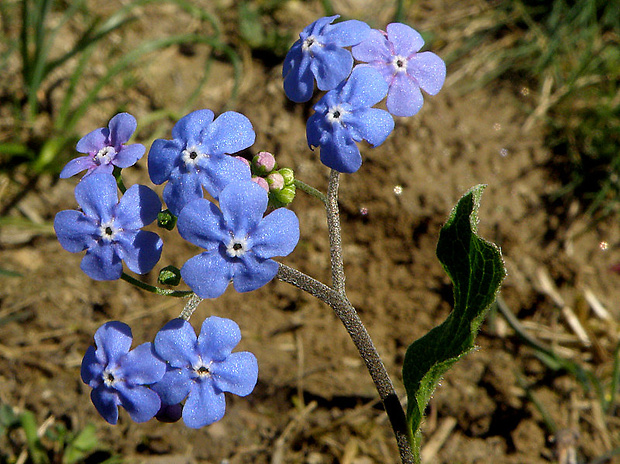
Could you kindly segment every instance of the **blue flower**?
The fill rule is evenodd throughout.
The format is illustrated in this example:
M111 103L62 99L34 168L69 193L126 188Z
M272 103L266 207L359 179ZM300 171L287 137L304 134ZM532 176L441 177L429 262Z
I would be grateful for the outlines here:
M211 316L203 322L200 334L197 338L190 323L181 319L175 319L166 324L156 336L154 343L155 350L160 357L168 362L168 369L162 380L152 387L160 396L163 405L175 405L186 399L182 412L184 423L190 428L199 428L220 420L225 414L225 392L246 396L252 392L256 384L258 376L258 365L255 356L249 352L231 352L242 338L238 326L233 320Z
M184 208L178 219L178 229L181 236L186 240L205 249L203 253L188 260L181 269L181 274L184 280L196 294L202 298L215 298L223 294L231 280L237 292L246 292L258 289L274 278L278 270L278 263L269 258L276 256L285 256L292 252L299 239L299 222L294 212L280 207L263 218L268 202L268 194L262 187L251 181L229 184L221 193L219 200L221 210L212 203L205 199L196 200Z
M358 67L353 70L349 79L334 90L327 93L314 107L315 113L308 119L306 131L309 147L320 146L320 157L323 164L340 172L349 173L357 171L363 162L356 142L364 140L377 147L384 141L394 128L394 121L388 112L371 107L385 97L388 87L380 74L371 67Z
M381 72L385 80L390 85L386 102L389 112L396 116L413 116L420 110L423 104L423 98L420 88L431 95L437 94L442 87L446 77L446 65L436 54L429 52L417 53L425 43L418 32L406 25L398 23L392 23L387 26L387 32L372 30L368 39L352 48L353 56L358 60L369 64L362 66L370 66Z
M285 57L283 67L284 87L287 97L296 102L305 102L311 99L314 88L314 79L316 78L318 89L323 90L332 90L345 80L351 71L353 64L353 58L350 52L342 47L356 45L366 38L371 29L366 23L355 20L350 20L335 24L331 24L339 15L319 19L308 26L301 32L300 39L295 42Z
M91 398L96 409L107 422L116 425L118 418L118 406L125 408L134 422L144 422L150 420L159 411L161 404L158 394L146 386L161 381L166 371L166 363L156 356L151 343L145 343L130 351L132 336L130 327L124 323L113 321L105 324L98 329L94 336L96 347L89 347L83 359L81 367L81 377L84 383L92 387Z
M105 173L112 174L114 166L121 168L127 168L136 163L145 153L145 147L140 144L125 145L135 131L137 126L136 118L127 113L119 113L110 120L107 128L99 128L86 135L77 143L76 150L87 155L73 159L64 167L60 174L60 178L67 178L87 169L85 177L93 173Z
M91 278L97 280L115 280L120 278L123 270L122 261L126 263L130 270L139 274L144 274L150 271L160 259L163 243L155 232L139 230L155 220L161 208L161 202L156 194L146 186L136 185L130 186L119 202L115 177L110 174L94 174L84 178L75 188L75 198L83 211L69 210L61 211L55 216L54 227L61 246L69 252L79 252L87 250L80 267Z
M172 129L173 140L158 139L152 144L148 158L148 169L151 180L156 184L168 183L164 189L163 198L172 213L178 216L185 205L194 200L203 197L203 187L217 200L222 189L231 182L249 180L251 176L249 168L241 161L232 156L226 156L250 147L255 142L255 134L250 121L244 115L234 112L225 112L214 120L214 112L205 109L192 112L179 120Z

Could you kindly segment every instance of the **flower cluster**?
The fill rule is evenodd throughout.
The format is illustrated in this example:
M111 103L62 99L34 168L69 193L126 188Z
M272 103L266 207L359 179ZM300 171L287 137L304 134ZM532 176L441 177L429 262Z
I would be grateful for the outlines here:
M157 415L167 415L173 406L179 406L184 423L190 428L199 428L221 420L225 411L225 392L246 396L254 390L258 376L258 365L255 356L248 352L231 352L241 340L240 328L233 320L211 316L204 321L198 338L189 322L181 319L174 319L164 326L156 335L154 343L144 343L131 350L132 334L129 326L118 321L107 322L95 332L95 347L89 347L82 361L81 372L82 381L92 388L91 397L96 409L107 422L116 425L118 418L118 406L122 406L135 422L145 422Z
M359 21L345 21L334 25L330 24L339 16L320 18L305 28L285 58L283 69L285 94L294 102L310 101L316 78L318 88L329 92L313 106L315 112L307 121L307 137L309 148L320 147L320 157L323 164L340 172L351 173L359 170L362 161L357 142L365 140L375 147L383 143L395 126L390 113L395 116L413 116L421 109L423 102L421 89L432 95L437 94L443 85L446 73L445 63L432 52L419 52L424 43L420 34L409 26L398 23L388 24L386 32L372 29ZM371 108L387 96L387 111ZM361 62L353 68L354 59ZM351 53L343 47L352 46Z
M106 127L91 131L78 142L76 150L84 155L69 161L59 176L65 178L87 171L74 190L79 209L58 212L53 224L61 246L73 253L86 251L80 267L91 279L137 281L123 272L123 263L134 273L147 274L161 259L163 242L155 232L142 229L154 222L170 231L176 226L181 237L204 250L186 260L181 269L168 265L161 270L158 281L166 285L179 285L181 278L197 298L216 298L223 294L231 283L237 292L249 292L263 287L276 276L280 265L272 258L290 255L300 239L299 222L294 212L285 208L294 199L297 186L311 192L318 192L295 179L291 168L279 168L273 155L263 150L249 160L238 154L253 145L256 137L248 117L230 110L216 117L210 109L196 110L181 118L173 127L170 139L156 139L150 148L147 161L149 178L155 185L165 184L162 197L168 209L162 212L162 202L154 191L143 185L124 186L121 172L142 158L146 148L139 143L127 144L137 128L137 120L126 112L115 115ZM364 140L375 147L383 143L394 128L394 116L414 116L424 104L421 89L434 96L445 80L445 64L432 52L419 52L424 43L419 33L404 24L390 24L383 33L356 19L333 24L338 15L319 19L304 29L286 56L283 66L285 95L297 103L311 100L315 85L326 94L313 105L314 112L307 121L306 132L309 148L319 147L321 162L342 173L353 173L363 165L358 143ZM136 423L155 418L166 421L182 419L188 427L198 428L222 419L225 411L225 392L245 396L251 393L258 379L257 359L249 352L232 352L241 339L239 326L232 320L211 316L204 321L198 337L187 319L173 319L158 332L153 343L145 343L131 350L132 332L126 324L115 321L106 323L95 333L95 346L88 349L82 363L81 377L92 388L92 402L105 420L113 424L118 421L118 406L122 406ZM137 282L157 293L171 292ZM386 110L374 107L387 97ZM205 198L205 190L214 201Z

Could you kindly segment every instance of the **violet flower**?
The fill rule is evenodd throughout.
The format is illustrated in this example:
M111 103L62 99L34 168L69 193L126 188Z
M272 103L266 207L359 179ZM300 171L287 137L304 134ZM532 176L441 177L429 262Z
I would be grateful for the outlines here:
M251 352L231 352L242 339L238 325L232 320L211 316L204 321L198 338L190 323L182 319L175 319L166 324L155 337L154 346L158 355L168 363L168 370L161 380L152 387L160 396L163 405L176 405L185 400L182 412L183 421L188 427L199 428L219 421L224 415L226 405L224 391L245 397L252 392L257 382L258 374L258 362Z
M151 180L157 185L168 182L163 191L163 198L172 213L178 216L185 205L194 200L203 197L203 186L211 196L217 199L222 189L231 182L250 180L251 176L249 167L237 158L228 155L246 149L254 143L255 135L250 119L239 113L227 111L214 120L214 113L209 109L195 111L181 118L174 126L172 132L173 140L158 139L153 142L148 157L148 169Z
M349 20L335 24L331 24L339 15L321 18L306 27L300 34L300 38L293 45L285 57L283 67L284 87L287 97L295 102L305 102L311 99L313 92L315 79L320 90L331 90L338 86L350 74L353 64L353 58L350 52L342 47L356 45L365 39L370 31L370 27L366 23L356 20Z
M125 145L135 131L137 126L136 118L127 113L119 113L110 120L107 128L99 128L86 135L77 143L76 150L87 155L70 160L60 173L60 178L68 178L86 169L85 177L93 173L103 173L112 174L114 167L126 168L135 164L145 154L145 147L140 144Z
M119 201L116 180L111 174L92 174L81 181L75 188L75 198L83 211L67 210L57 213L54 222L54 228L61 246L67 251L76 253L87 250L81 262L81 269L91 278L97 280L115 280L121 277L123 271L122 260L126 263L130 270L139 274L144 274L150 271L160 259L163 243L155 232L139 230L155 220L161 208L161 202L155 192L142 185L133 185L125 193Z
M367 39L352 48L354 58L368 64L359 66L370 66L380 71L389 86L386 105L389 112L396 116L413 116L420 110L423 104L423 98L420 88L431 95L437 94L442 87L446 77L446 66L442 59L432 52L417 53L425 43L420 34L409 26L399 23L392 23L387 26L387 32L372 30Z
M260 288L274 278L278 270L278 263L269 258L276 256L285 256L291 253L299 240L299 222L295 213L284 208L277 209L263 218L268 204L268 193L255 182L247 181L239 183L231 183L220 194L219 202L221 210L213 203L205 199L196 200L186 206L179 216L177 225L180 235L186 240L207 250L188 260L181 269L182 278L196 294L202 298L215 298L223 294L231 280L237 292L247 292Z
M118 418L118 406L125 408L134 422L144 422L150 420L159 411L161 404L158 394L146 386L161 381L166 371L166 363L154 355L152 343L145 343L130 351L132 336L130 327L124 323L113 321L105 324L96 331L95 338L96 347L89 347L83 359L81 367L81 377L84 383L92 387L91 398L96 409L107 422L116 425Z

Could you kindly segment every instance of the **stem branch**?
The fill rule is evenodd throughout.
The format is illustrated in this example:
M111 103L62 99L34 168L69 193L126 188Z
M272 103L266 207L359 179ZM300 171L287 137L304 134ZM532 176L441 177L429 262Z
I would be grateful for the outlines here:
M182 291L178 290L164 289L144 283L123 272L121 276L121 279L137 287L155 294L167 296L178 297L188 297L195 293L191 291Z

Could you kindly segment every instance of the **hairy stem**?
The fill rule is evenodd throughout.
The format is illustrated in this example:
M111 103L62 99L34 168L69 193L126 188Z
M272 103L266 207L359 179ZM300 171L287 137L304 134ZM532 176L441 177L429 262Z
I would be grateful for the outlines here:
M345 327L365 363L383 403L394 432L403 464L411 464L415 462L408 436L408 428L405 414L386 369L367 331L355 309L348 300L344 294L295 269L280 263L277 277L282 281L291 284L324 302L332 308Z
M327 221L329 234L332 278L332 286L340 294L345 295L345 276L342 252L341 229L339 215L338 199L339 177L339 172L332 169L330 173L326 205Z
M310 195L315 197L320 200L324 203L326 203L327 199L325 195L321 191L295 178L294 183L295 187Z
M196 294L192 294L186 304L184 308L178 317L188 321L191 316L198 306L203 299Z

